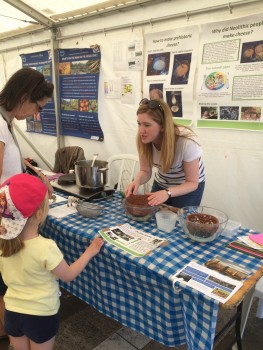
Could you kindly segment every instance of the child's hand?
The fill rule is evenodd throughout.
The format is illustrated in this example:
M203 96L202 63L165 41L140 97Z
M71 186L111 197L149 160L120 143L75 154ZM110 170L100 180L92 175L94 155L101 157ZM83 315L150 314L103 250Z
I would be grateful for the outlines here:
M93 241L92 241L90 245L87 249L92 256L94 256L99 253L100 250L104 243L104 242L103 238L99 237L95 237Z

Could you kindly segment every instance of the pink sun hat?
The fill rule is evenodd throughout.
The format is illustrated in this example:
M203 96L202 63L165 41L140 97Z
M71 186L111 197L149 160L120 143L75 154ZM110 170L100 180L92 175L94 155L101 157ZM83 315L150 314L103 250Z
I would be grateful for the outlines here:
M29 217L39 208L47 193L47 188L37 177L27 174L18 174L6 180L0 187L0 210L1 226L5 228L3 233L0 234L0 238L7 240L15 238L21 233Z

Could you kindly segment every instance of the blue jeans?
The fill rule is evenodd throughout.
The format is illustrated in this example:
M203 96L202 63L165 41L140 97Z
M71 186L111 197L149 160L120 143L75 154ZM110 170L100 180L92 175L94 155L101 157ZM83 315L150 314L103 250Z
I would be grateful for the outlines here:
M201 202L205 186L205 182L200 182L197 189L185 195L169 198L168 199L165 203L165 204L180 208L187 206L199 206ZM164 190L165 188L161 186L155 181L154 181L151 192L156 192L160 190Z

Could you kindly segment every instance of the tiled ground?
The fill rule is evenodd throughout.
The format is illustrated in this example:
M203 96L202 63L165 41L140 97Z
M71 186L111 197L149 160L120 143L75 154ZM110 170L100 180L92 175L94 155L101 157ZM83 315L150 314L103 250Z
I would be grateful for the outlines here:
M61 324L59 332L57 336L54 350L187 350L187 346L175 347L166 347L149 339L143 335L137 333L123 326L119 323L103 315L96 310L85 303L64 291L61 298ZM248 320L246 329L243 338L243 350L263 350L263 319L256 319L255 314L257 303L254 303ZM226 336L215 348L215 350L227 350L226 344L229 339ZM2 341L0 344L0 350L8 350L8 342ZM219 327L226 321L222 316Z

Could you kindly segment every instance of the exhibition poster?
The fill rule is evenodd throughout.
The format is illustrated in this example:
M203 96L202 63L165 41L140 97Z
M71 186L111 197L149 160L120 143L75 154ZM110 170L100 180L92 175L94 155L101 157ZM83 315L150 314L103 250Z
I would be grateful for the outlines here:
M197 57L199 37L199 31L198 26L191 26L183 28L179 28L167 31L151 33L145 35L145 40L146 46L145 50L146 54L143 91L145 97L152 99L156 99L160 98L167 102L175 119L181 124L188 125L192 124L193 112L193 87L196 68Z
M42 111L40 111L31 116L26 118L27 132L30 132L46 134L56 136L56 119L54 101L53 99L50 99ZM28 67L36 70L42 73L47 81L53 82L52 75L52 59L50 49L45 51L38 52L27 54L21 54L22 64L23 67Z
M104 141L104 136L98 120L98 87L100 70L101 54L100 47L96 45L90 48L76 49L59 49L59 79L60 101L60 116L62 132L63 135L80 137L100 141Z
M233 20L201 25L200 48L196 93L197 97L197 108L196 115L198 116L197 127L234 129L247 130L263 130L262 116L263 100L263 21L261 15L240 18Z

